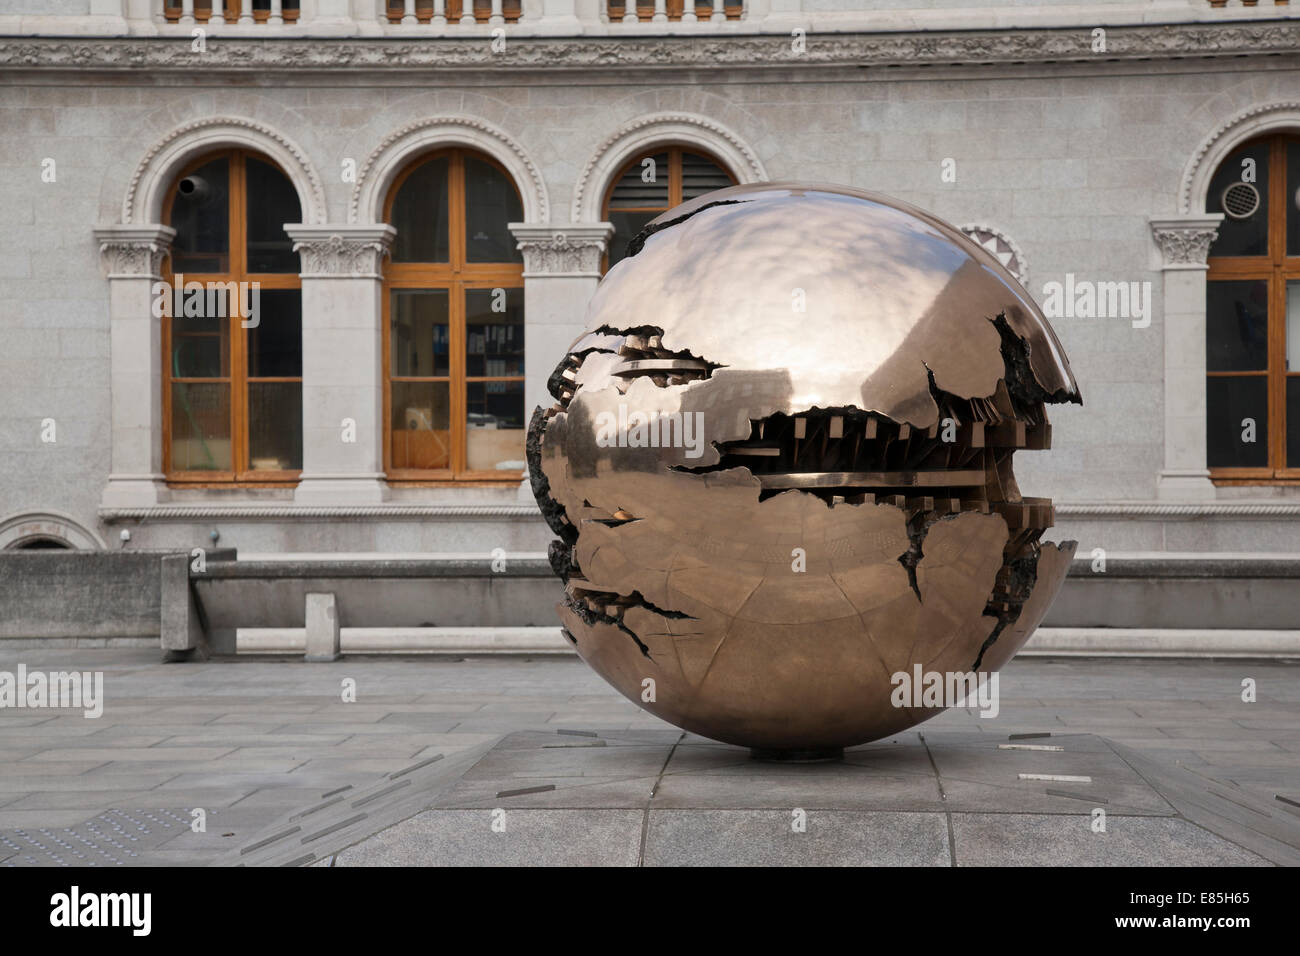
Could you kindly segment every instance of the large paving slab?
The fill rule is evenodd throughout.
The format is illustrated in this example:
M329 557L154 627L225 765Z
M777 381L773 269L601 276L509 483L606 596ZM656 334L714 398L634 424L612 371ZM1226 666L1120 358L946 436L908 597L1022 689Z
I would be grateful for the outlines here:
M1264 862L1261 857L1183 819L1172 817L1144 817L1108 816L1105 832L1094 832L1087 817L1010 814L983 814L953 813L954 838L959 850L959 866L1122 866L1126 867L1175 866L1258 866Z
M792 810L654 810L649 813L644 864L648 866L936 866L949 864L947 825L943 813L899 813L868 811L806 811L802 832L792 830Z
M1072 733L996 736L968 729L932 734L916 730L847 751L843 761L807 764L763 762L747 751L678 732L517 732L502 739L424 810L336 853L332 865L744 865L930 866L943 865L1230 866L1300 863L1300 818L1228 784L1152 761L1099 736Z
M410 858L436 837L445 843L443 862L520 862L543 858L551 836L577 830L607 836L603 845L575 835L562 853L625 863L628 813L637 819L635 863L676 863L691 846L719 862L928 862L936 820L942 822L943 855L960 865L981 859L977 835L1006 831L1006 852L1019 845L1033 818L1056 820L1061 854L1084 863L1101 842L1070 847L1095 807L1106 809L1116 858L1144 821L1183 821L1169 832L1200 854L1176 859L1242 858L1203 833L1272 862L1285 862L1291 825L1300 814L1300 669L1276 662L1017 659L1001 675L1001 713L992 720L966 710L947 711L908 734L850 751L840 765L756 765L745 751L678 732L622 699L578 660L346 658L330 665L266 660L162 665L154 649L20 648L0 644L0 670L98 670L104 672L104 716L89 720L76 711L0 709L0 835L20 849L0 848L0 865L32 865L105 832L127 812L147 829L108 865L310 862L376 862L399 825L421 828L422 840L391 843ZM275 857L270 846L240 854L292 818L341 794L362 804L362 819L317 837L324 825L296 834L301 850L290 858ZM1061 751L999 751L1016 734L1048 733ZM1019 779L1020 772L1051 773L1093 777L1090 787ZM195 808L206 813L205 833L179 827ZM1257 681L1257 701L1240 700L1245 676ZM788 830L794 809L806 813L806 832ZM508 816L504 832L490 829L493 809ZM355 685L356 701L343 701L344 682ZM446 841L462 827L468 834L460 844ZM383 794L399 778L412 783Z

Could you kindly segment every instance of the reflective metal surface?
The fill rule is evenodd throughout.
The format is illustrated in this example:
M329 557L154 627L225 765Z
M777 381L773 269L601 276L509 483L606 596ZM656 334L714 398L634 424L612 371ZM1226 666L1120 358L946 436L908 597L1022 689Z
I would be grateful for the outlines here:
M1074 547L1039 543L1052 518L1050 501L1021 496L1010 467L1014 451L1051 445L1044 403L1080 400L1060 344L1036 305L996 260L953 228L914 208L848 187L766 184L720 190L672 210L653 222L603 281L589 308L588 328L550 379L557 404L535 414L529 438L530 473L540 505L558 535L551 560L567 584L560 616L582 657L623 694L673 724L716 739L773 751L843 747L888 735L940 712L936 707L894 705L895 674L994 672L1028 639L1061 584Z

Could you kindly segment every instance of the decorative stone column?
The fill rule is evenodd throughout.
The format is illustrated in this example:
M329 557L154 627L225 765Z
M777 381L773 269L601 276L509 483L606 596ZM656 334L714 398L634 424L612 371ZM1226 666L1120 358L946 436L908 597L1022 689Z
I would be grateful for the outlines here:
M111 467L108 481L101 498L101 507L153 506L167 499L162 460L162 387L161 320L153 315L154 285L161 280L161 265L176 234L170 226L158 224L104 226L94 229L109 282L111 414Z
M1223 217L1221 213L1150 220L1152 234L1162 254L1165 353L1164 374L1164 466L1157 479L1157 496L1162 499L1195 500L1215 499L1215 490L1207 470L1206 297L1207 253Z
M524 257L525 298L525 413L528 418L536 406L549 406L553 400L546 391L547 380L569 345L583 330L587 306L600 279L601 260L614 227L608 223L591 223L560 226L512 223L510 228Z
M389 225L324 225L288 224L285 228L301 257L303 380L303 469L294 502L313 505L373 504L383 501L386 487L383 474L382 287L381 264L397 232Z

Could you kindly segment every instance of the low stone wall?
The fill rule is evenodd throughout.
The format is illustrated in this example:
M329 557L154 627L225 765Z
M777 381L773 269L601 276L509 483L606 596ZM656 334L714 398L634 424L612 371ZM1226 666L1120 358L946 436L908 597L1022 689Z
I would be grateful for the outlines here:
M1072 564L1068 579L1043 622L1044 627L1071 628L1187 629L1206 630L1300 630L1300 554L1216 554L1152 553L1112 555L1102 565L1090 556L1077 557Z
M21 638L90 638L109 639L159 637L161 610L160 572L162 553L153 552L128 552L17 551L0 553L0 639Z
M179 567L188 567L188 553L169 551L50 551L0 551L0 639L105 640L160 639L166 606L188 602L185 578L164 585L164 558ZM234 559L234 550L208 551L209 557Z
M188 553L172 551L73 552L0 552L0 639L121 642L154 641L170 656L188 656L192 651L235 654L237 629L294 629L307 627L307 594L329 595L333 625L354 633L391 630L381 650L393 653L398 632L437 629L448 634L501 630L491 638L479 636L465 645L510 652L508 632L528 635L532 628L557 628L554 609L563 592L544 557L511 555L503 566L487 558L452 556L401 558L314 555L280 560L238 561L230 549L207 553L203 571L193 570ZM1076 558L1061 593L1044 621L1043 631L1070 635L1081 652L1113 653L1132 636L1136 651L1194 649L1200 654L1232 649L1244 634L1268 638L1267 647L1291 647L1300 631L1300 555L1132 554L1110 554L1103 568L1090 556ZM531 635L518 650L536 649ZM426 649L420 640L413 640L411 650Z

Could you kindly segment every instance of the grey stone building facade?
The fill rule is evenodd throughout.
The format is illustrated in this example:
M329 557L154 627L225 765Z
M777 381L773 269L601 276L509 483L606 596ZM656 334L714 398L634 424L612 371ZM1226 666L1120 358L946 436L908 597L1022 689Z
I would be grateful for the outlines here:
M1057 501L1058 532L1089 552L1300 552L1300 367L1300 226L1300 8L1278 3L1118 0L1069 3L795 0L624 5L572 0L472 3L360 0L0 0L0 549L42 543L83 549L229 547L245 552L537 553L549 539L510 449L582 319L618 232L637 222L614 192L627 179L632 211L723 181L818 180L882 191L960 225L1005 261L1049 314L1074 368L1086 404L1054 408L1054 450L1017 456L1021 488ZM261 211L297 206L267 249L298 257L271 285L297 297L301 352L280 367L238 322L223 327L207 386L187 378L158 305L158 288L197 247L177 203L218 156L235 237L250 243ZM439 288L452 297L440 325L459 349L480 331L501 350L414 375L394 348L398 289ZM401 253L400 217L422 229L424 206L402 210L403 187L432 156L448 164L441 180L452 233L450 255ZM634 186L648 159L668 166L667 193L638 207ZM504 288L512 299L507 320L481 320L474 294ZM512 247L481 266L471 247L506 230ZM274 405L271 433L299 437L267 452L254 418ZM199 395L214 396L225 425L195 424ZM253 275L225 260L192 274ZM282 185L263 203L252 192L262 174ZM202 452L211 481L179 461ZM278 382L296 399L264 399ZM416 438L449 450L415 453Z

